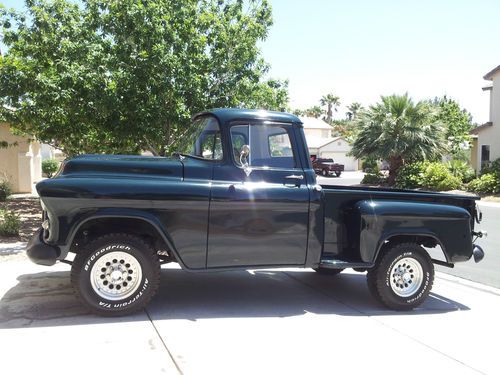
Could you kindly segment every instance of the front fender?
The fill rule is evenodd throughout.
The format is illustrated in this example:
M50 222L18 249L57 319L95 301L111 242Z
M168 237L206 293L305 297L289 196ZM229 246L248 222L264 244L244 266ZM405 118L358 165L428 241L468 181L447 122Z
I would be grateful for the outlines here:
M428 203L381 200L363 200L355 204L355 222L359 227L359 245L361 260L365 262L375 262L382 245L393 237L398 236L416 236L434 239L441 247L448 263L452 263L469 260L472 255L472 237L470 225L470 215L468 211L460 207L448 205Z
M102 208L74 218L74 220L70 226L71 229L68 233L65 246L60 246L62 251L59 259L64 259L66 256L76 235L83 225L94 220L111 218L124 219L132 219L144 221L151 225L163 239L169 248L174 254L183 267L182 260L179 256L171 237L157 217L152 214L142 210L122 208Z

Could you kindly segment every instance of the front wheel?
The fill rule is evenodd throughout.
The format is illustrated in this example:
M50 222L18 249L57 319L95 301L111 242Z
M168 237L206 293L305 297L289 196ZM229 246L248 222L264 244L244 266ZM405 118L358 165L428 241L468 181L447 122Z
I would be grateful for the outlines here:
M402 243L390 246L385 253L377 263L376 266L368 271L367 278L368 286L370 291L375 298L388 307L395 310L410 310L420 305L426 298L430 292L434 278L434 269L432 261L427 252L418 243Z
M327 170L325 169L322 170L322 175L323 177L327 177L329 175Z
M100 237L89 243L86 247L76 254L71 271L71 281L78 297L89 310L96 314L106 316L117 316L129 314L144 308L156 292L159 285L160 267L159 259L152 248L140 238L125 234L111 234Z

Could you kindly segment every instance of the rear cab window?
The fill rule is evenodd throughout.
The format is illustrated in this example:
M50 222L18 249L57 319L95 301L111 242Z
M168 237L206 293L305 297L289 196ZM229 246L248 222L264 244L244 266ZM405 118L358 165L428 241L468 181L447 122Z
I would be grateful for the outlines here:
M291 169L296 168L296 158L291 139L291 126L280 124L243 124L239 125L233 125L230 130L233 160L237 166L242 166L240 159L241 150L244 145L250 145L250 154L248 160L249 166L255 167Z

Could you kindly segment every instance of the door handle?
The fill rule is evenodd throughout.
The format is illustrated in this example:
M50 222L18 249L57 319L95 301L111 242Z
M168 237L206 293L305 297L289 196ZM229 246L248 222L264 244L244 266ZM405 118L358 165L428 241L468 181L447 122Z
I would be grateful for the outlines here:
M289 175L284 177L287 179L292 179L303 180L304 178L304 176L302 175Z

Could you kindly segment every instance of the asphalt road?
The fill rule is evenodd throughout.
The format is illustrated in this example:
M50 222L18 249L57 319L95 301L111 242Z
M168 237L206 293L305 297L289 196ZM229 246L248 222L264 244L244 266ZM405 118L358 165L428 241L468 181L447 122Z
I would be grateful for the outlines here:
M328 177L317 176L317 182L321 185L342 185L346 186L351 185L356 185L360 183L364 175L364 173L360 171L344 171L339 178L334 176Z
M443 267L436 267L440 271L491 286L500 288L500 203L479 202L480 208L483 213L483 220L480 225L476 225L476 229L486 230L488 234L487 238L478 239L476 243L484 249L486 254L484 259L479 263L476 264L472 258L469 262L455 264L455 268L451 269Z

